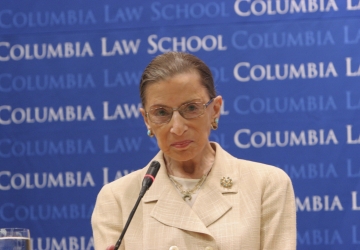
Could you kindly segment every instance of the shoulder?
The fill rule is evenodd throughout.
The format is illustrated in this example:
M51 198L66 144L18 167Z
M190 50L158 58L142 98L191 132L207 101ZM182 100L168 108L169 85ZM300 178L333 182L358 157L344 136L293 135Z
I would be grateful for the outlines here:
M273 207L282 206L282 205L278 199L283 198L292 206L294 203L294 191L291 179L290 178L285 171L275 166L247 160L239 159L229 155L229 161L233 172L237 174L238 188L243 194L246 193L251 195L251 197L261 197L263 204L271 203Z
M223 162L223 166L232 170L230 171L237 173L241 180L245 178L253 181L265 183L272 182L291 183L289 176L281 169L275 166L270 165L253 161L246 160L237 158L233 156L223 149L216 143L216 153L219 160L218 162Z
M120 178L116 180L104 185L101 189L98 195L98 199L104 198L107 199L113 199L115 198L116 200L121 199L125 197L137 197L140 191L142 178L143 176L144 169L141 169L136 171L132 172L127 175Z
M131 200L136 200L139 195L141 189L143 178L146 173L148 168L153 160L162 161L162 153L160 150L157 155L144 167L120 178L107 184L103 186L99 193L97 197L97 201L112 200L116 200L120 204L123 200L127 203Z
M238 163L238 167L243 171L251 172L251 173L260 177L269 178L272 176L277 176L284 179L289 179L288 175L281 169L275 166L270 165L253 161L246 160L240 159L236 159Z

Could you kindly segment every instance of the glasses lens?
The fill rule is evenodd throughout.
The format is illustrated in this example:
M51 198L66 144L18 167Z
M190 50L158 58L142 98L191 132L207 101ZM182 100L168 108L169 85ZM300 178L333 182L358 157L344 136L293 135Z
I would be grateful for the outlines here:
M149 119L154 123L163 124L161 123L166 123L170 121L174 110L178 110L181 115L185 118L188 119L195 118L200 116L204 113L205 105L199 102L195 102L193 103L188 103L184 104L177 109L173 109L168 107L155 107L150 109L148 113Z
M183 105L179 108L179 112L183 115L182 116L187 119L195 118L203 114L204 112L204 107L202 103L188 103Z
M163 107L159 107L157 108L153 108L148 112L150 120L155 123L165 123L171 119L172 113L172 109L170 108Z

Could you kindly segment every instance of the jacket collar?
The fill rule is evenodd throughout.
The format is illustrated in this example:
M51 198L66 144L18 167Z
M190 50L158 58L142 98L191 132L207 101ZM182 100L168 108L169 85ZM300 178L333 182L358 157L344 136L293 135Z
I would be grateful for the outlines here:
M211 235L207 227L216 221L225 214L233 207L229 200L222 194L236 194L238 191L239 175L238 170L231 162L234 158L221 148L219 144L211 142L215 147L216 153L213 167L202 187L192 208L185 202L182 199L168 177L163 157L161 150L153 159L159 161L161 166L156 178L152 186L143 198L144 206L148 203L158 201L151 212L151 216L160 222L164 224L182 229ZM220 183L221 177L230 177L233 184L231 188L225 188ZM147 167L142 171L147 172Z

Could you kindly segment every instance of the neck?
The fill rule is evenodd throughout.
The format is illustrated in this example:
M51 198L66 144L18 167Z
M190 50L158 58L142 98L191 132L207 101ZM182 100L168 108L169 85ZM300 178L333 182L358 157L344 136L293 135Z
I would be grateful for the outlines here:
M208 173L212 167L215 159L215 150L209 145L200 156L200 157L186 161L178 161L164 155L167 171L169 175L172 175L177 177L193 179L200 179L204 175Z

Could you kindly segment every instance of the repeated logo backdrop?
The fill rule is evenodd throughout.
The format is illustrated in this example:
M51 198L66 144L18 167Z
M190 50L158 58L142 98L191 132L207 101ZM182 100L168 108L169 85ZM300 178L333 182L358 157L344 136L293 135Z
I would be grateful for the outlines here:
M34 250L53 249L94 249L90 221L97 193L103 185L144 166L158 151L156 140L148 137L139 109L141 105L138 93L138 85L142 70L153 57L168 51L187 51L200 57L211 67L219 93L224 99L219 129L211 134L211 138L236 157L272 164L282 168L291 177L295 190L298 221L297 249L360 249L360 0L312 0L142 1L96 1L67 0L61 1L1 1L0 9L0 227L26 227L31 229Z

